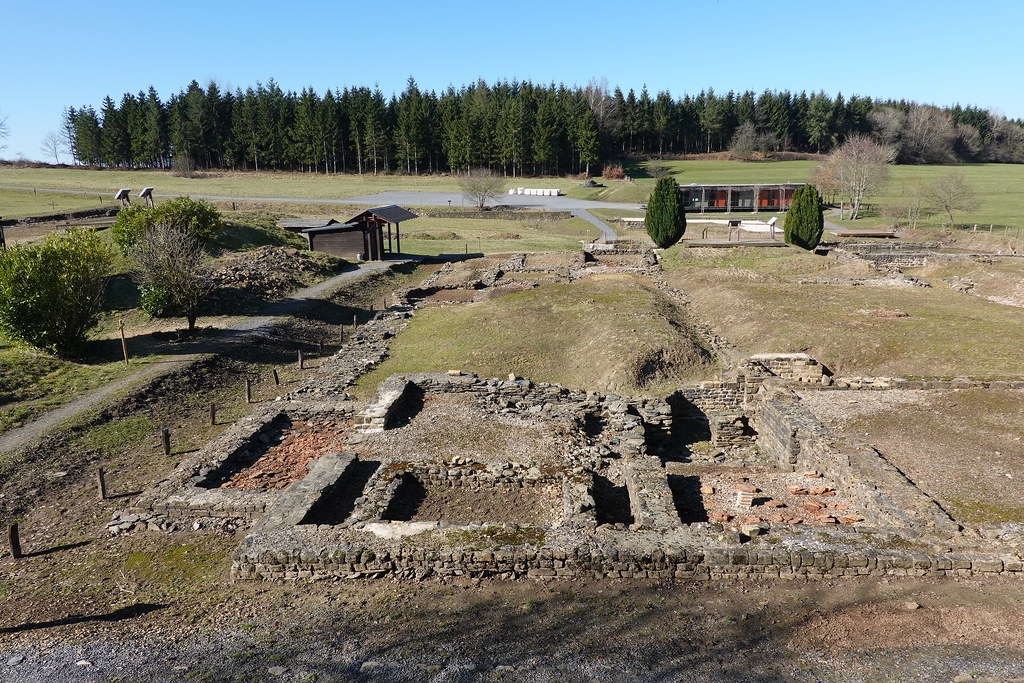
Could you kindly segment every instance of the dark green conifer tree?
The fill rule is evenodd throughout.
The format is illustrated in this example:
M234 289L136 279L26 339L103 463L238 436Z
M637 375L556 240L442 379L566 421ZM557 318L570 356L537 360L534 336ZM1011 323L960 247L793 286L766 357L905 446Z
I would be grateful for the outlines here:
M681 239L685 231L686 226L685 209L678 188L678 184L672 176L664 176L658 180L648 202L645 219L645 224L648 234L657 246L661 248L670 247Z
M785 242L808 250L816 248L820 241L824 230L824 224L821 198L815 186L807 184L797 190L794 194L790 207L785 216L784 229Z

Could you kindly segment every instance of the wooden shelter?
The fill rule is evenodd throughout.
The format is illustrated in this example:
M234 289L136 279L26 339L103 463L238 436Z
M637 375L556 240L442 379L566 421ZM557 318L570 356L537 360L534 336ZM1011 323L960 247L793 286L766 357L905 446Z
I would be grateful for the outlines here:
M278 222L279 227L301 234L306 239L311 251L319 251L351 260L383 260L386 254L400 253L400 223L418 216L402 207L391 205L367 210L344 223L329 218L307 219L284 219Z
M689 185L681 185L679 189L684 201L687 212L695 213L716 212L782 212L788 210L794 193L803 183L726 184L702 185L694 183Z
M383 260L386 254L401 253L400 232L400 223L417 217L417 215L395 204L369 209L348 220L346 226L356 226L363 233L364 247L361 257L365 260ZM385 242L385 228L386 230L386 245Z

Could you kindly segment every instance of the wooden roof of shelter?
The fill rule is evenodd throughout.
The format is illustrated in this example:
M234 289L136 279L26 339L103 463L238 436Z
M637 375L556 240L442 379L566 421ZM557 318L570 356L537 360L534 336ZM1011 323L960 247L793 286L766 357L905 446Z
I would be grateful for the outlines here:
M350 219L347 223L356 223L365 222L368 217L372 216L389 223L398 223L418 217L418 215L396 205L388 205L367 210Z
M360 226L350 223L340 223L333 220L331 224L306 228L303 228L300 232L304 234L316 234L338 232L348 229L360 229Z
M277 223L278 227L294 231L299 231L311 228L321 228L339 224L338 221L332 218L300 218L296 219L280 219Z

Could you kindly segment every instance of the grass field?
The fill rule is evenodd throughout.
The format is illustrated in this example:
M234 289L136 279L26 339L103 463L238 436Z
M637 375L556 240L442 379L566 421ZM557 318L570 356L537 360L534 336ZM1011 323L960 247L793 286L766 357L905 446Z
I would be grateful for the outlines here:
M459 177L447 175L335 175L292 173L241 173L213 172L194 178L180 178L166 171L122 171L1 167L0 185L65 191L52 193L0 189L0 215L9 218L113 205L113 192L122 187L154 186L158 194L184 194L260 199L237 202L239 210L273 208L297 215L347 214L348 210L326 209L321 204L281 203L258 198L290 197L313 200L351 198L390 190L459 191ZM851 227L871 228L892 222L882 215L881 206L898 202L905 188L956 170L975 188L982 202L976 211L956 216L957 224L1024 227L1024 165L980 164L955 166L893 166L891 184L881 196L869 197L864 219L850 223ZM704 160L668 161L651 162L668 168L680 184L807 182L818 164L814 161L751 162ZM626 170L634 174L631 181L598 179L607 187L585 188L579 180L568 178L506 179L501 191L521 185L556 187L572 198L629 203L645 203L656 181L646 173L647 163ZM925 227L939 227L944 218L937 215L925 217Z
M997 261L994 265L934 268L921 275L932 287L852 284L851 279L876 280L882 275L863 266L843 266L834 260L791 249L762 250L752 249L715 250L674 248L666 253L667 280L688 293L697 317L711 324L744 354L771 352L807 352L839 374L914 377L1018 378L1024 376L1024 321L1019 308L954 291L941 278L969 269L974 278L1003 282L1000 293L1011 294L1022 285L1021 265L1014 260ZM891 317L893 312L903 312L906 317Z
M0 186L31 188L62 191L52 192L0 189L0 215L11 218L77 209L94 208L101 205L114 205L113 195L118 188L132 188L135 193L144 186L153 186L158 195L194 195L257 198L261 206L282 204L260 198L291 198L317 200L352 198L387 191L460 192L460 178L448 175L378 175L282 173L243 173L213 172L194 178L177 177L168 171L134 171L0 167ZM514 187L527 186L558 188L564 193L577 198L623 201L645 201L649 190L642 192L636 199L602 196L619 194L630 195L636 184L610 180L608 188L584 188L579 180L567 178L546 178L534 179L508 178L501 188L503 193ZM347 214L351 209L344 207L332 207L326 210L320 205L311 204L298 208L314 214L335 213Z
M581 242L595 239L600 234L594 227L582 219L548 220L462 219L420 217L403 225L402 253L424 255L474 253L494 253L574 250L580 248Z

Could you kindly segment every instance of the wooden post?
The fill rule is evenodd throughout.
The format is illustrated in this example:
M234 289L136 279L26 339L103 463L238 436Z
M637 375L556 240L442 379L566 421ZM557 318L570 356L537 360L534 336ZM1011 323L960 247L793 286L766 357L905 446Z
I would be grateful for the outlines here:
M245 399L247 404L252 402L252 395L251 380L246 378L245 383Z
M341 344L345 344L345 329L343 325L341 327L340 336L340 340Z
M383 297L382 306L382 311L386 311L387 309L387 297L385 296Z
M297 356L298 366L300 370L304 369L304 360L302 351L301 349L297 351Z
M318 341L318 356L322 357L323 355L323 341Z
M98 492L99 500L105 500L106 496L106 491L105 476L103 468L98 468L97 473L97 478Z
M9 542L12 558L17 559L22 557L22 551L20 543L18 524L14 523L9 525Z
M217 424L216 419L216 405L212 402L209 407L210 425L213 426Z
M124 328L124 323L123 319L119 319L119 330L123 354L124 361L127 366L129 363L129 357L127 348L125 335Z
M163 428L161 434L164 453L166 455L171 455L171 449L170 428Z
M278 371L275 367L272 371L273 378L275 383L275 387L280 385L280 381Z
M353 314L353 333L356 331L357 327L357 315Z

